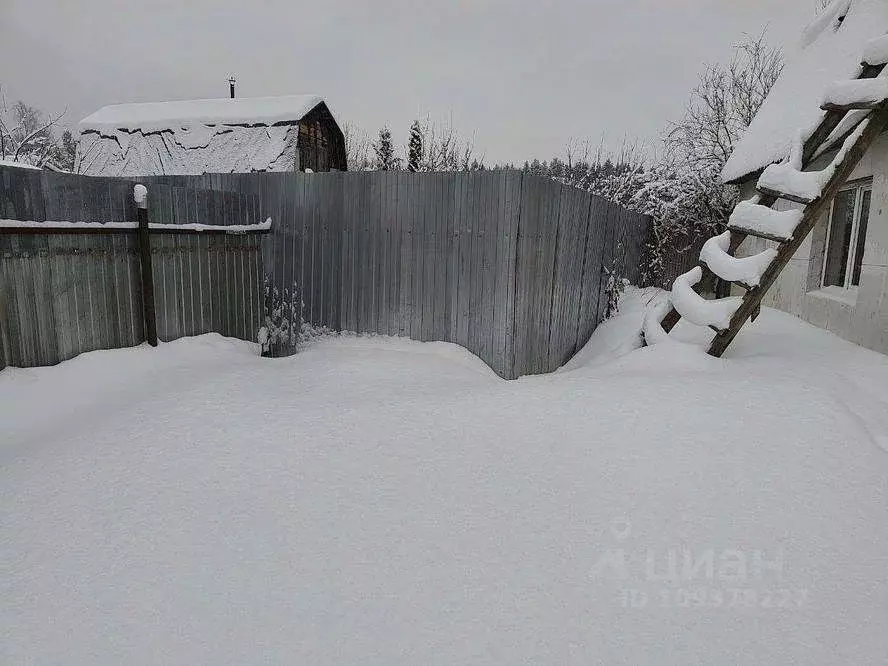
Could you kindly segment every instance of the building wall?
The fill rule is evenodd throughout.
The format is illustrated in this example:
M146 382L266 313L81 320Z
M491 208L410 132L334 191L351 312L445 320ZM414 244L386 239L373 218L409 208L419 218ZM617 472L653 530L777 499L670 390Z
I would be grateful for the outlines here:
M826 213L792 259L763 300L764 305L786 311L855 343L888 354L888 135L882 135L854 171L850 180L873 178L872 201L863 258L860 285L856 291L833 288L822 289L821 280L829 217ZM737 255L748 256L776 244L756 238L747 238ZM754 195L755 181L744 186L744 199ZM789 202L779 201L776 208L785 209L798 206Z

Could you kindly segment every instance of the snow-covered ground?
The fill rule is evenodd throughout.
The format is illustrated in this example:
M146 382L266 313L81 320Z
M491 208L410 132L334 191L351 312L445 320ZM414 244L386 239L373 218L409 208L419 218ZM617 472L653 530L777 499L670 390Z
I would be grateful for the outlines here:
M0 372L0 664L456 664L884 664L888 653L888 395L888 360L775 311L764 311L722 361L710 358L699 348L672 342L634 351L643 314L634 291L623 315L605 324L578 358L559 373L506 383L456 346L386 339L324 338L291 359L261 359L250 345L210 335L151 348L90 353L53 368Z

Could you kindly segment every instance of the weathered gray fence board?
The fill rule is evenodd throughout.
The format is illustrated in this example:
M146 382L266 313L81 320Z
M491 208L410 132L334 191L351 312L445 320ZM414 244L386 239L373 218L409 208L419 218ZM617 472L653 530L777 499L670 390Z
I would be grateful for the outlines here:
M400 262L401 250L400 218L398 214L399 200L399 186L400 180L396 172L388 172L387 177L387 189L386 205L383 216L387 250L386 263L386 280L387 306L384 321L385 332L390 335L396 336L400 334L399 310L400 306L400 286L401 266ZM340 180L345 176L339 175Z
M321 313L322 326L335 329L339 328L340 293L339 284L341 248L341 224L342 220L341 209L342 199L337 195L341 185L338 173L326 173L321 180L322 193L318 200L317 209L321 221L324 281L323 285L324 303Z
M436 257L437 247L435 225L436 203L434 191L435 179L435 174L430 174L428 178L420 179L421 192L419 201L422 218L421 227L416 235L419 240L419 256L421 256L421 280L418 297L421 302L421 313L418 339L424 341L434 340L434 318L436 301L435 284Z
M506 223L506 245L503 262L506 273L506 288L499 296L505 301L505 343L503 368L505 368L508 377L514 377L515 357L514 349L516 336L515 324L516 315L517 264L518 242L518 233L520 222L520 204L524 180L522 174L515 172L507 172L502 175L505 181L504 212Z
M315 211L315 204L317 196L317 188L307 188L306 183L296 180L295 190L297 197L296 211L297 223L303 229L304 239L303 260L304 264L302 288L302 299L304 303L303 315L306 321L314 325L318 324L317 312L322 304L322 290L321 286L323 278L321 263L321 244L320 231Z
M493 316L493 303L492 262L490 256L492 247L491 242L491 232L495 232L496 224L491 218L491 207L496 196L495 183L487 178L480 177L478 182L477 215L475 236L477 248L477 286L479 307L475 316L478 334L476 354L483 358L492 358Z
M379 330L379 315L382 305L382 294L380 277L382 260L381 213L383 190L383 184L386 174L382 173L381 177L369 178L368 187L369 203L365 214L367 218L366 240L367 248L365 275L368 285L365 316L362 332L368 331L375 332Z
M396 321L398 306L397 283L400 270L399 257L399 248L395 233L396 225L397 195L397 178L395 172L387 172L384 179L383 194L383 202L381 212L381 230L383 246L383 257L381 265L381 287L383 294L382 307L380 312L379 327L380 332L389 335L398 335L398 330Z
M410 276L410 284L408 302L408 334L413 339L418 340L422 339L422 318L423 306L422 289L424 284L423 267L423 249L422 244L423 236L424 212L421 205L422 185L421 180L414 178L408 178L408 240L410 246L409 259L406 269Z
M584 239L588 217L589 199L583 192L570 188L564 188L559 213L556 241L555 266L552 290L552 307L548 348L549 355L547 363L549 367L559 367L574 354L576 343L576 315L579 306L580 288L582 277L582 244L576 241Z
M341 267L342 245L343 201L339 193L341 193L343 173L325 173L323 180L324 194L321 198L320 210L324 218L324 233L326 250L324 269L329 278L325 281L326 304L324 315L324 325L335 330L341 329Z
M409 174L400 172L396 176L398 194L397 211L399 242L399 253L395 260L398 266L398 276L399 290L397 328L399 336L408 336L410 331L410 318L409 314L412 292L412 247L411 240L412 219L409 207L411 190L410 186L412 179ZM343 262L349 262L348 254L343 254Z

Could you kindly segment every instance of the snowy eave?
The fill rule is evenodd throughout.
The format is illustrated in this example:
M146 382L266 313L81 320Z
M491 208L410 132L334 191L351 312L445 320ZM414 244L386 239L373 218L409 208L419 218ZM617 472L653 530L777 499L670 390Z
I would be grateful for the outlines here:
M805 30L799 47L788 58L786 67L723 169L722 178L725 182L742 182L772 163L781 161L789 154L792 143L800 131L807 138L823 118L824 113L820 108L823 96L828 87L838 81L853 79L859 75L865 49L870 41L888 33L888 4L883 0L834 0Z
M116 130L150 132L176 129L198 125L216 125L269 126L281 123L296 122L324 101L319 95L291 95L273 97L196 100L112 105L103 107L85 118L79 124L80 131L112 132Z

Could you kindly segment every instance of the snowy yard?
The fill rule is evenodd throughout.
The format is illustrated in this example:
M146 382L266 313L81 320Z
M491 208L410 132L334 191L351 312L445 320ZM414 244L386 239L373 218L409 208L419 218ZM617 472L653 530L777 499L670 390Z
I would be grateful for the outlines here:
M765 311L721 361L679 342L629 352L641 315L631 302L623 315L602 327L582 354L560 373L505 383L459 347L379 338L325 338L291 359L259 359L251 345L210 335L149 348L90 353L54 368L2 371L0 380L0 664L249 663L330 664L878 664L888 655L888 360L775 311Z

